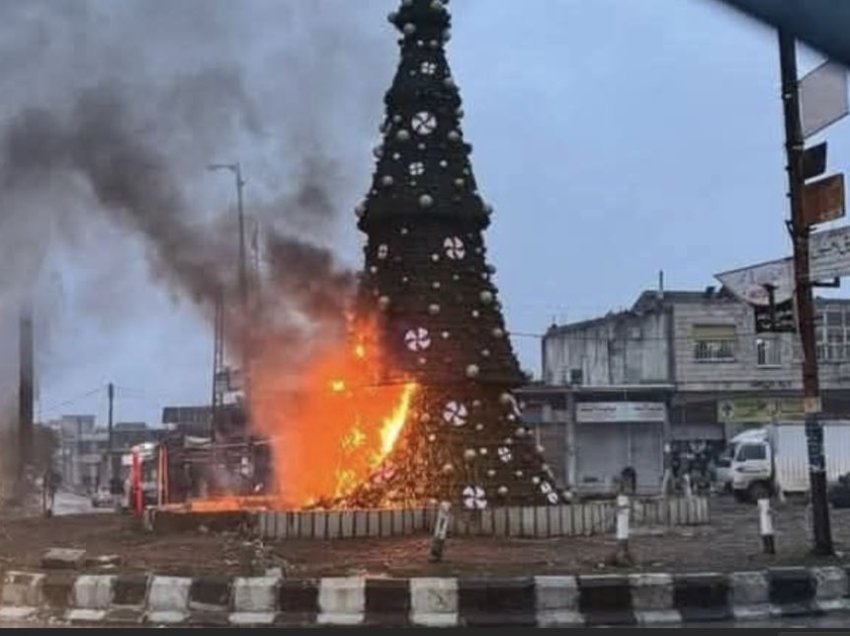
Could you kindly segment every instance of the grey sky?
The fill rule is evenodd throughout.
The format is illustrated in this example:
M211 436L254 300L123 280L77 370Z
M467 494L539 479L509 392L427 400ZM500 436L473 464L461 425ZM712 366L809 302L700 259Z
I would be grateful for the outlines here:
M450 5L455 20L448 54L465 103L465 135L474 146L473 163L483 195L496 209L487 239L511 330L540 334L553 319L574 321L630 304L641 290L655 285L659 268L665 270L667 287L698 288L713 283L713 273L786 255L790 250L782 220L787 213L775 34L710 0L454 0ZM187 36L187 66L211 54L198 29L225 40L215 51L216 62L229 61L246 70L248 96L258 104L264 140L255 152L251 137L236 134L230 139L249 176L246 204L274 199L277 189L299 166L293 158L307 142L291 130L323 130L322 148L343 166L334 203L341 209L336 221L320 228L318 240L335 245L345 263L359 264L359 238L351 211L368 188L384 97L397 61L396 35L384 17L397 0L357 0L355 13L348 0L240 1L240 19L231 31L211 21L169 20L165 32L132 42L143 48L134 68L153 77L170 62L157 55L157 36L173 46ZM46 419L71 411L105 415L105 392L75 400L111 380L119 386L118 419L158 421L163 404L207 402L210 391L212 332L189 301L174 302L171 288L151 282L142 240L102 219L71 244L62 243L38 284L50 314L39 358L41 415ZM232 183L204 173L184 184L188 193L215 206L232 200ZM830 169L842 169L850 158L846 121L829 128ZM296 126L275 121L275 106L295 101L314 105ZM514 339L524 365L537 371L539 341L529 338ZM233 160L230 149L209 144L210 160ZM818 57L803 54L800 69L809 70ZM310 78L329 72L335 82L315 82ZM100 27L122 34L121 20ZM304 9L308 5L323 15L318 21Z

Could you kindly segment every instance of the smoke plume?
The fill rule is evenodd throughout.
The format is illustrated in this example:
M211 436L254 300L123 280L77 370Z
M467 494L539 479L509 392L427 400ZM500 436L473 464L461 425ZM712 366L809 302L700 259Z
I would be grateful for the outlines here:
M354 279L339 254L341 211L352 208L368 176L367 150L380 116L379 102L392 62L384 33L374 27L386 8L383 2L358 2L356 9L342 0L249 0L237 3L226 0L127 0L9 0L0 4L0 248L5 256L0 281L0 312L6 311L43 281L52 258L110 268L109 277L98 275L98 287L85 308L109 323L111 313L134 301L126 294L134 263L112 266L140 243L150 277L179 300L188 299L207 320L216 295L237 299L237 251L232 174L210 174L207 164L241 161L247 180L246 197L253 277L259 281L251 307L251 320L292 362L306 357L319 338L332 338L342 332L343 312ZM228 304L231 344L238 349L245 316L235 301ZM97 240L94 228L119 228L122 244Z

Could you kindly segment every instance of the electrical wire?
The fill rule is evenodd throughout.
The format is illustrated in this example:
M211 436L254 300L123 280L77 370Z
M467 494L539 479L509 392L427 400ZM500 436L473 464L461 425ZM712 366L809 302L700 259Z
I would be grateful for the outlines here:
M84 399L92 396L100 392L105 390L105 387L99 387L86 393L52 405L48 407L40 409L41 413L50 413L69 405L76 403Z

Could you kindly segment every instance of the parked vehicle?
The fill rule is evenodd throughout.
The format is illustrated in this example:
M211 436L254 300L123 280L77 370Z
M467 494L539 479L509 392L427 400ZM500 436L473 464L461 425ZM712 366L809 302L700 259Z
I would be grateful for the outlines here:
M808 453L804 425L800 423L779 423L746 432L732 439L733 451L731 466L733 492L740 501L755 500L779 492L790 494L809 492ZM839 477L850 472L850 421L823 421L827 482L837 482Z
M763 440L765 434L763 429L751 429L742 432L731 439L722 455L718 457L715 463L713 474L713 479L715 483L715 487L722 492L732 492L734 472L732 466L736 453L738 447L744 442L749 440L758 442Z
M731 490L732 486L732 457L731 453L725 453L716 460L713 473L713 480L717 489L722 492L727 492Z

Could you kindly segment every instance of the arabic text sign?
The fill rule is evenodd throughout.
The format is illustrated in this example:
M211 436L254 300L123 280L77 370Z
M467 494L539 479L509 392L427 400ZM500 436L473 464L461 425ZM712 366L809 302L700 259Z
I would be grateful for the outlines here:
M580 403L576 405L576 419L578 423L627 422L666 422L666 407L665 403L641 402L597 402L595 403Z
M803 419L803 400L796 398L774 398L770 399L748 398L739 398L718 401L718 422L730 422L759 424L764 424L776 421L798 421Z
M719 274L715 276L727 289L744 302L759 306L769 306L770 296L766 286L773 286L774 303L779 304L790 300L793 296L794 285L793 262L792 258L786 258Z
M810 279L816 281L850 275L850 226L844 227L811 234L809 247L810 255Z

